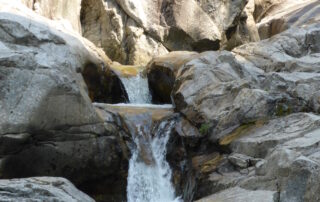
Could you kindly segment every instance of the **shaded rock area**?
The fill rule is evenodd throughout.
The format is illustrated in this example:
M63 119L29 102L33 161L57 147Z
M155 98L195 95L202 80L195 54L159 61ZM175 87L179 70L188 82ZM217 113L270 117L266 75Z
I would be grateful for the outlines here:
M87 63L84 67L81 73L87 86L90 99L94 102L115 103L124 103L128 102L128 95L116 71L114 71L114 68L107 68L103 66L98 66L92 63Z
M118 138L118 132L112 123L105 124L92 105L88 94L86 85L81 73L84 73L85 79L90 79L86 73L87 68L103 68L108 69L109 61L102 51L96 48L93 44L74 32L63 30L59 23L47 19L38 15L16 2L0 1L0 48L1 52L0 65L0 148L1 163L0 168L1 178L11 178L37 176L59 176L67 178L80 188L88 192L99 193L98 187L109 190L109 199L123 197L126 178L120 171L125 170L127 160L123 156L122 150ZM96 81L100 78L91 78Z
M179 69L182 65L198 55L196 52L180 51L173 51L163 56L157 57L150 61L147 66L147 72L148 80L150 91L152 95L152 99L154 103L171 103L171 99L170 95L172 91L176 76Z
M0 196L2 201L52 201L63 202L67 201L72 202L94 202L94 200L85 194L78 190L67 180L62 178L52 177L34 177L32 178L28 178L5 180L0 180L0 189L1 187Z

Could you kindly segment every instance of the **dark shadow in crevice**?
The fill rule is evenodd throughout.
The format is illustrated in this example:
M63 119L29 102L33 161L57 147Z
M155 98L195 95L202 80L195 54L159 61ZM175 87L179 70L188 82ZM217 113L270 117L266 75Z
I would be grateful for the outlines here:
M175 77L172 71L167 71L165 67L159 66L155 68L151 68L151 70L148 74L148 81L150 92L152 96L152 103L157 104L171 104L172 102L171 98L171 94L175 80Z
M193 50L198 51L196 52L201 52L213 50L219 50L220 48L220 40L215 40L215 41L208 39L203 39L193 43L192 46Z
M128 96L125 90L124 86L118 76L109 69L104 69L92 63L87 63L84 68L82 72L81 72L86 84L88 88L88 93L90 98L93 102L108 103L114 104L115 103L128 103Z

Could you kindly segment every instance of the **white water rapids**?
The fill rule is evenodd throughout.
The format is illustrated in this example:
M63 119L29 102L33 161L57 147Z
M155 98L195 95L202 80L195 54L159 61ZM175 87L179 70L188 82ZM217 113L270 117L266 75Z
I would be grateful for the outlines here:
M130 152L132 152L132 156L129 162L128 182L127 189L127 196L128 202L177 202L181 201L180 198L176 198L174 188L171 182L171 177L172 175L170 167L166 159L166 147L169 137L171 131L174 125L173 121L169 122L163 121L159 126L156 131L155 135L152 139L151 135L144 136L143 127L138 126L138 134L140 137L134 137L134 142L136 143L137 147ZM143 144L149 146L151 158L155 161L148 165L139 158L140 154L139 152L144 149L140 149L141 144L141 135L147 144Z
M172 174L171 169L166 159L166 146L175 123L172 121L162 121L155 130L154 134L152 134L153 128L145 122L151 122L150 117L144 118L135 117L133 120L129 121L131 136L135 145L131 149L131 157L129 161L129 166L127 182L127 202L178 202L182 201L180 198L175 196L175 190L171 181ZM171 108L173 105L152 105L147 78L145 78L140 72L136 77L121 78L129 98L129 104L120 104L114 105L121 107L134 107L157 108Z

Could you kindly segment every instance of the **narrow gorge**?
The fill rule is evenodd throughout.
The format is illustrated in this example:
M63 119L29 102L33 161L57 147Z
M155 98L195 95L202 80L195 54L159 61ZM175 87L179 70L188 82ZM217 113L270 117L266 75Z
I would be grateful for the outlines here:
M9 0L0 0L0 201L13 202L54 202L226 202L320 202L320 61L320 0Z

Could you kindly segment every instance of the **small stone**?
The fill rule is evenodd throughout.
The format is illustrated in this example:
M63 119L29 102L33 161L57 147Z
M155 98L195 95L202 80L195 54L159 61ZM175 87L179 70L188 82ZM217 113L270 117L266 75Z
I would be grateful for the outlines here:
M231 154L228 158L228 159L233 165L238 167L241 168L245 168L249 167L250 157L242 154L234 153L235 154Z

